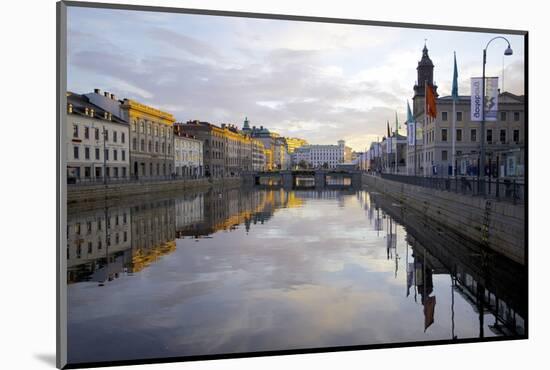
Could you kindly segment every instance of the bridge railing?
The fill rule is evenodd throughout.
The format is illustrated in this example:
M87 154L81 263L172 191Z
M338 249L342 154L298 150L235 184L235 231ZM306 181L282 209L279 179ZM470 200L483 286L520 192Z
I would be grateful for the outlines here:
M408 184L457 193L474 196L480 196L497 200L509 201L515 204L525 202L525 184L515 179L489 178L459 176L455 177L428 177L387 174L382 173L381 177L389 180L396 181Z

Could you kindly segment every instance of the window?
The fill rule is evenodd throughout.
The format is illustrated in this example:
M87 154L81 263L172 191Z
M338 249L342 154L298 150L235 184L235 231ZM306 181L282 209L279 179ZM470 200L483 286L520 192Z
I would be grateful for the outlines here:
M88 254L91 254L93 250L92 247L92 243L90 242L88 242Z
M520 112L514 112L514 121L519 121L520 119Z
M457 141L462 141L462 129L457 129L456 132L456 141L459 142Z
M98 247L97 246L98 250L101 250L102 248L102 241L98 241L98 245L97 243Z
M501 129L500 132L500 143L505 144L506 142L506 131L505 129Z
M144 122L142 122L144 121L140 122L140 133L144 133Z
M141 139L140 146L141 151L145 151L145 144L144 139Z
M519 142L519 129L515 129L513 132L513 139L514 143L518 144Z
M445 161L447 160L448 154L447 150L443 150L442 153L442 160Z
M503 111L501 111L500 114L500 120L502 121L506 121L507 119L507 112Z
M98 225L97 229L100 230L102 229L102 221L100 220L98 221Z
M159 152L159 144L157 141L155 144L155 152L159 153L157 152Z
M109 149L105 149L104 152L105 160L109 160Z
M124 231L123 236L123 241L126 242L127 240L127 233L128 232Z
M85 176L86 178L90 178L91 174L91 168L89 167L85 167Z
M462 121L462 116L463 118L462 112L456 112L456 120L458 121Z
M136 129L136 122L135 119L132 123L132 131L134 131L135 133Z
M85 159L88 160L90 159L90 149L91 148L87 147L85 149Z
M73 124L73 137L78 138L78 126L77 124Z
M85 139L89 139L89 127L85 127L84 135Z
M148 151L151 152L152 152L152 143L150 140L148 143Z
M100 159L100 150L101 149L97 148L95 150L95 159L98 160Z
M492 143L492 129L488 129L487 132L487 141L488 143Z
M99 140L99 129L97 128L95 128L95 140Z
M76 223L75 226L75 233L78 235L80 235L81 231L81 227L80 223Z
M117 142L117 132L115 131L113 131L113 142Z
M121 142L124 143L125 143L125 134L123 131L121 134Z
M123 161L127 160L124 158L126 157L125 154L125 150L121 150L121 160Z
M79 148L78 146L74 146L73 151L73 155L74 159L78 159L79 157Z
M477 140L477 130L475 129L471 129L470 136L471 143L472 142L476 142Z
M118 160L118 151L115 149L113 149L113 160L116 161Z
M132 149L135 150L137 149L137 140L138 139L134 138L132 140Z
M87 223L87 233L90 234L92 230L92 224L89 220Z
M117 178L118 178L119 174L119 169L120 168L116 167L114 169L114 177ZM118 224L118 218L117 220L117 226Z
M165 151L165 143L162 143L162 153L166 152Z
M125 212L123 215L123 224L126 224L127 222L127 215Z
M148 135L151 135L151 123L148 123L147 127L147 131Z
M171 154L171 146L172 145L168 144L168 154Z
M442 129L441 132L441 140L445 142L447 141L447 129Z

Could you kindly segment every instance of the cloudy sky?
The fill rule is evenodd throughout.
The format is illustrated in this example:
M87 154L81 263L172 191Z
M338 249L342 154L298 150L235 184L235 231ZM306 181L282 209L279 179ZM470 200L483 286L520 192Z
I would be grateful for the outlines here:
M426 38L430 56L435 65L434 78L440 95L449 95L452 79L453 51L456 51L459 74L459 93L469 95L469 78L481 75L482 51L492 34L288 21L68 7L68 90L80 93L92 92L95 87L111 92L121 98L127 97L170 112L180 121L199 119L217 124L225 122L241 125L246 115L255 126L262 125L285 136L302 137L311 143L328 144L343 138L354 150L360 151L385 134L386 121L394 122L396 111L401 121L406 118L406 102L412 98L417 66ZM494 41L488 50L487 75L501 77L504 70L504 90L523 95L524 49L523 36L504 35L511 41L514 56L502 57L506 44L501 40Z

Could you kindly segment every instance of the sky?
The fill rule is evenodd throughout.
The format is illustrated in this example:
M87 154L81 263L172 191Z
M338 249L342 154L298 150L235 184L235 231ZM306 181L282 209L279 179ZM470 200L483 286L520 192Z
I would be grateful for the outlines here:
M216 124L233 123L241 127L246 116L254 126L263 126L284 136L302 138L313 144L334 144L341 138L356 151L362 151L385 134L387 120L394 126L396 113L401 123L405 120L407 100L412 105L413 87L416 81L416 69L425 42L434 65L434 80L440 96L450 95L453 71L453 51L457 56L459 95L470 95L469 78L482 76L482 49L493 36L502 35L509 39L515 54L504 57L505 40L495 40L488 49L486 76L498 76L500 89L517 94L524 94L524 36L513 35L290 21L120 10L68 7L67 79L69 92L87 93L96 88L113 93L119 98L130 98L171 113L181 122L196 119ZM402 124L400 134L407 131Z

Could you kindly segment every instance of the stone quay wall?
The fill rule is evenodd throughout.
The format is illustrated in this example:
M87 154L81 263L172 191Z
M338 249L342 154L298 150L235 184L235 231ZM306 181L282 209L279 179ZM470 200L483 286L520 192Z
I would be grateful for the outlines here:
M485 246L494 251L516 262L525 265L526 240L525 209L523 204L514 204L438 190L402 183L364 174L362 178L362 183L366 188L386 195L392 198L402 206L411 208L420 213L426 220L450 229L462 237Z
M239 178L211 179L204 178L202 179L184 179L168 181L151 181L141 182L115 183L104 185L102 184L67 186L67 204L102 201L122 198L132 196L165 192L174 192L188 190L206 190L211 186L238 186L243 181Z

